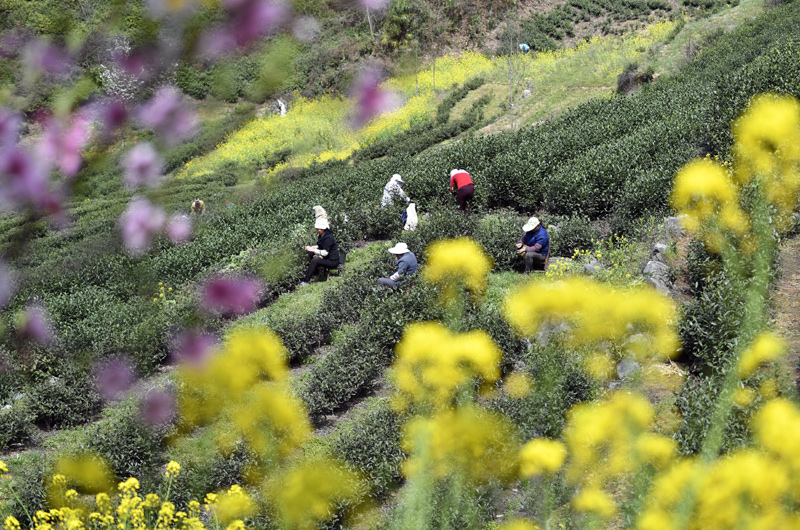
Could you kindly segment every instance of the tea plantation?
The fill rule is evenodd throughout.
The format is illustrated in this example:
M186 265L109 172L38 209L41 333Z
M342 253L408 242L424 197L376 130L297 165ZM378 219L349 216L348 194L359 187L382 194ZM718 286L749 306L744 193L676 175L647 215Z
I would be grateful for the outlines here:
M140 421L140 406L152 389L175 389L172 355L180 329L193 329L224 338L244 329L272 329L287 347L292 391L303 403L318 434L303 450L310 454L331 454L359 471L381 517L360 527L389 528L404 490L402 428L408 414L390 406L386 370L408 323L452 318L439 302L440 290L417 277L393 293L374 281L394 271L387 244L405 241L425 268L425 250L433 241L469 235L495 262L483 300L465 305L458 331L485 330L502 350L502 375L523 371L534 383L534 390L519 399L499 390L479 398L486 409L504 413L522 438L561 436L570 407L599 396L607 390L587 373L579 358L556 341L529 341L515 333L503 314L503 297L526 281L513 246L527 217L535 215L554 228L551 256L595 255L619 284L636 283L662 219L674 214L668 201L676 172L690 160L707 155L731 162L732 125L754 95L767 92L800 96L800 1L790 0L717 37L674 75L665 75L631 93L592 100L536 125L484 137L471 136L441 144L480 123L487 100L477 100L463 116L451 120L451 108L485 82L476 78L441 99L436 117L405 132L357 151L348 159L275 174L269 181L257 180L254 168L231 165L195 179L170 178L146 195L169 211L187 211L194 197L203 197L208 213L196 218L192 240L176 247L161 235L146 254L134 258L122 248L117 220L133 194L121 185L120 152L89 151L69 211L75 224L62 233L43 221L7 214L0 217L0 247L19 274L17 294L0 317L0 406L0 447L0 454L11 470L14 492L0 483L0 512L28 525L29 514L46 507L56 451L78 454L88 451L106 458L119 481L138 476L145 490L165 489L164 463L175 459L184 467L170 487L179 510L208 493L245 482L256 459L240 441L223 450L209 428L181 438L174 423L149 428ZM697 453L709 428L708 411L735 346L743 306L742 285L725 274L719 259L696 242L677 252L676 267L686 279L677 325L683 347L679 361L687 381L663 402L681 415L669 429L683 454ZM603 10L622 19L668 8L665 2L574 1L522 23L531 43L548 50L588 13ZM202 307L201 285L220 274L258 277L265 287L257 310L236 320L211 314ZM324 205L340 248L348 252L344 273L298 288L308 261L302 246L314 243L312 206ZM167 172L209 151L248 121L252 107L242 102L229 114L206 121L192 140L167 151ZM476 489L474 507L483 527L499 513L535 511L533 498L493 485ZM97 366L120 357L132 362L139 382L121 401L107 403L96 390ZM14 334L19 314L31 301L47 309L54 332L50 344L19 343ZM381 190L393 173L400 173L422 219L416 231L403 231L399 205L380 209ZM475 183L475 199L468 217L458 211L447 183L451 168L467 168ZM751 407L735 410L724 428L724 452L751 445ZM247 527L278 528L275 513L254 514ZM401 20L398 9L419 17L414 2L395 2L390 20ZM324 528L359 526L335 517ZM553 503L564 506L570 496L560 490ZM558 281L544 274L533 281ZM146 141L150 132L134 133Z

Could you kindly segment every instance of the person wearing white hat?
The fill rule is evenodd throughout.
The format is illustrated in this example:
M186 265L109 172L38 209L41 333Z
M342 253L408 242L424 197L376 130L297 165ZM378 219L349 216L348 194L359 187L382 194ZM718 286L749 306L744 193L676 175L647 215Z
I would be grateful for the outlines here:
M315 220L320 218L328 220L327 214L325 210L322 206L318 205L317 205L312 208L315 218Z
M522 227L524 233L516 245L517 251L525 260L525 273L530 272L535 264L545 265L549 251L549 246L550 242L549 235L542 225L538 218L532 216Z
M395 173L384 187L383 194L381 201L381 206L386 207L392 205L395 197L403 198L406 202L410 202L409 198L402 189L401 185L405 183L400 174Z
M305 285L317 274L319 268L336 269L340 263L339 251L328 222L325 218L317 218L314 226L318 234L317 244L313 246L306 246L305 249L312 258L307 269L304 280L300 285Z
M409 249L406 243L400 242L393 247L387 250L396 256L397 271L388 278L378 278L378 284L388 287L396 287L402 284L404 280L414 274L418 270L418 265L416 257Z
M462 169L453 169L450 173L450 191L456 193L456 201L461 211L469 214L468 202L472 200L474 195L474 184L468 172Z

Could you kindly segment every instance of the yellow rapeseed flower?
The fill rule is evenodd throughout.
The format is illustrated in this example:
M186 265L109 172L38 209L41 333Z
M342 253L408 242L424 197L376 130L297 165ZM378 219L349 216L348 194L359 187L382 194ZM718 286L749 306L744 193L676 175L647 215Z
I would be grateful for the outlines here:
M513 398L518 399L524 397L530 393L532 387L530 378L526 373L520 372L514 372L506 377L503 382L503 389L506 394Z
M16 518L12 516L6 516L4 523L4 530L20 530L21 528L20 524Z
M317 524L329 518L335 513L335 508L342 503L353 505L359 501L361 492L364 488L357 474L353 471L329 459L319 457L301 461L299 464L294 465L277 477L267 487L270 499L274 501L285 528L291 528L300 530L317 528Z
M97 455L88 454L71 456L64 456L59 459L56 465L56 476L65 477L62 484L60 478L58 487L65 487L67 480L83 491L92 494L113 489L114 481L114 475L107 461ZM56 477L52 478L55 486Z
M399 394L395 399L396 405L401 406L407 403L426 403L438 408L449 405L461 389L476 379L494 383L500 376L499 366L501 351L484 330L477 330L461 334L453 334L442 324L435 322L411 324L405 328L404 333L396 348L397 359L392 367L391 378Z
M520 474L525 477L530 477L541 474L549 474L554 473L562 467L565 461L567 454L564 444L556 440L542 439L534 439L526 443L522 448L519 455L520 463Z
M175 478L179 475L181 467L179 463L173 460L167 464L166 469L165 476L169 478Z
M583 513L592 513L604 520L608 520L615 515L617 507L612 496L599 488L590 487L581 490L574 496L571 503L574 510Z
M580 278L571 278L548 284L533 282L511 293L505 302L505 316L519 332L532 337L543 325L564 322L570 327L566 333L568 344L575 348L612 342L621 346L639 359L651 358L662 359L674 356L678 347L678 339L673 327L676 316L675 304L670 298L651 288L636 288L618 289L606 284Z
M238 485L232 485L229 490L219 494L218 498L214 506L218 517L222 524L227 524L235 519L239 519L247 517L253 514L256 508L254 503L242 488Z
M438 479L456 472L472 483L483 484L496 480L505 481L513 479L517 473L517 458L519 449L518 432L510 422L497 414L470 405L466 405L454 410L445 410L428 417L417 417L406 425L401 445L410 455L402 467L406 476L412 478L422 472L431 474Z
M451 301L455 298L457 286L462 284L475 295L482 294L486 287L489 273L493 266L493 262L480 245L472 239L465 237L456 239L442 240L432 243L426 250L427 263L423 271L423 276L425 280L443 287L445 301Z
M496 530L539 530L539 527L535 524L529 521L522 519L514 519L503 524L497 527Z
M5 463L6 462L4 462L0 460L0 474L3 474L8 473L8 469Z
M740 378L745 378L752 374L762 363L774 361L784 355L786 350L785 342L773 332L766 331L759 334L742 354L737 364L737 372Z

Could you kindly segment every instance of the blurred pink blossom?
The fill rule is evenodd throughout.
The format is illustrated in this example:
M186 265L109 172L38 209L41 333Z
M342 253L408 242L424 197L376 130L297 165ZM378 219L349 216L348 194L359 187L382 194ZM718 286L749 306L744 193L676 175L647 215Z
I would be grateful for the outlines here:
M170 218L166 227L166 234L173 243L180 244L187 242L191 238L192 225L191 221L186 215L175 213Z
M17 142L19 133L19 128L21 124L21 117L17 114L13 113L9 110L3 107L0 107L0 151L5 147L14 145Z
M260 38L274 33L290 18L290 8L286 1L280 0L225 0L225 6L231 14L231 20L225 25L212 29L202 37L200 48L202 53L214 57L248 46Z
M100 363L95 369L98 393L105 400L116 400L122 397L125 391L129 389L136 379L136 375L133 368L130 363L123 359L113 359Z
M94 106L94 112L96 119L100 119L103 133L106 137L110 136L113 132L127 121L129 114L127 106L121 99L109 99L99 103Z
M203 304L211 311L226 317L246 314L254 310L261 296L263 289L261 282L252 278L217 277L206 284L203 289Z
M16 323L16 335L19 340L26 341L35 341L42 345L46 345L51 342L53 335L52 325L48 316L44 308L37 304L31 304L23 311L18 316Z
M82 161L81 153L89 139L89 129L90 121L87 115L79 114L74 117L71 124L67 127L57 120L51 119L46 123L44 135L38 146L38 153L46 163L57 166L66 177L72 177L79 171Z
M152 99L142 105L139 110L139 119L145 124L155 129L166 144L173 145L193 133L196 125L196 114L183 103L180 92L175 87L165 86L158 90Z
M169 424L176 418L176 405L174 396L170 393L166 391L158 389L154 389L147 392L141 402L141 407L140 411L143 422L150 427L161 427Z
M25 38L20 31L16 30L4 31L0 37L0 57L4 57L7 58L16 56L19 52L25 41Z
M71 59L68 54L55 46L41 39L29 41L23 51L23 60L25 67L26 73L30 74L43 73L58 75L62 75L68 73L72 65Z
M148 142L143 142L138 144L131 149L124 155L122 163L125 169L124 180L125 187L129 189L135 189L140 187L157 188L163 178L164 159L156 150L152 144Z
M145 197L134 197L130 202L120 218L123 242L128 251L133 255L140 255L147 251L154 236L162 230L165 220L165 214L163 209L152 204Z
M212 335L193 330L184 333L177 338L176 345L172 355L173 361L187 364L196 368L204 366L213 353L213 349L216 341L215 337Z
M16 280L16 276L14 272L4 261L0 260L0 308L3 308L11 299L15 290Z
M16 209L27 206L41 207L51 200L48 184L47 174L41 166L28 151L14 146L0 150L0 207L10 209Z
M381 77L377 70L368 69L361 72L354 84L353 97L355 104L353 122L354 128L360 128L382 113L398 108L400 102L397 95L381 87Z

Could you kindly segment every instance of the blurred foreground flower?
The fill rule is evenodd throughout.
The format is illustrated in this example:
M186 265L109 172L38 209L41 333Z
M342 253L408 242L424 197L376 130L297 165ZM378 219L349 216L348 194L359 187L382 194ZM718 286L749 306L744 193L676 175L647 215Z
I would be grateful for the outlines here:
M162 230L165 220L165 214L162 208L154 206L145 197L134 197L130 202L120 218L124 245L131 254L135 256L141 255L149 249L152 238Z
M478 380L487 383L495 382L500 376L499 366L501 351L484 330L477 330L461 334L454 334L441 324L433 322L411 324L405 328L402 338L396 347L397 358L392 367L391 378L398 392L392 402L401 409L411 404L429 404L438 409L451 405L457 398L459 392L472 385Z
M124 180L125 187L129 189L135 189L140 187L157 188L160 184L163 177L164 159L156 150L152 144L148 142L143 142L136 145L132 148L124 155L122 163L125 169Z
M190 240L192 229L192 223L189 217L183 214L176 213L171 215L167 223L166 229L166 233L170 240L177 245L182 244Z
M178 336L173 354L173 361L186 363L192 367L199 368L205 365L211 357L216 340L214 336L196 331L189 331Z
M263 292L263 285L256 278L234 277L219 277L206 283L203 288L202 301L203 305L211 311L226 317L242 315L251 312L256 306Z
M17 114L12 112L4 107L0 107L0 151L7 147L11 147L17 142L19 134L19 129L22 122L21 117Z
M163 390L155 389L149 391L141 401L141 417L144 423L151 427L163 427L169 425L176 418L176 404L174 396L170 392Z
M78 114L72 118L72 122L68 125L62 123L56 119L51 119L46 123L44 134L38 145L38 153L42 160L51 166L56 165L66 177L73 177L81 167L82 161L81 153L89 140L89 130L90 120L88 116L83 114Z
M113 472L108 462L98 455L87 453L72 455L64 455L58 459L55 468L55 474L64 476L64 486L68 485L83 493L94 494L111 491L115 485Z
M22 52L22 56L25 68L24 69L28 82L32 81L34 77L42 73L54 75L63 75L69 72L72 66L72 60L66 53L59 48L43 39L34 39L25 46Z
M260 38L274 33L288 20L291 13L289 4L283 0L225 0L224 4L230 14L230 20L222 26L210 30L202 37L200 45L201 53L213 57L228 53L251 45Z
M197 120L195 113L185 103L178 89L170 86L162 86L151 99L140 107L138 117L146 125L154 128L163 142L168 145L174 145L189 136L195 131Z
M355 82L353 89L354 110L353 121L354 128L359 129L381 114L396 109L400 104L400 100L397 95L381 86L381 76L377 70L368 69L361 72Z
M402 467L404 475L412 479L420 473L430 473L437 478L443 478L452 473L457 473L470 482L476 484L484 484L497 480L502 481L511 480L516 476L518 467L519 434L514 426L501 416L472 405L466 405L454 410L446 410L429 417L419 417L412 420L406 425L401 445L410 455Z
M771 332L762 332L757 336L746 350L741 355L738 361L737 367L737 371L740 378L745 378L752 374L762 363L774 361L778 359L786 353L786 345L782 338Z
M622 347L639 359L664 359L675 355L679 345L678 338L673 326L676 316L675 304L670 298L650 288L622 289L580 278L572 278L548 284L534 283L515 291L506 299L505 310L506 318L520 332L532 337L545 324L566 322L569 328L566 332L568 344L574 348L605 343L610 341Z
M47 173L42 165L38 163L28 151L14 146L0 150L0 208L11 209L19 209L30 206L37 208L44 208L51 198Z
M130 363L122 359L113 359L100 363L96 370L96 376L99 395L105 400L116 400L122 397L123 393L136 381L136 375L133 368Z
M456 298L458 286L462 284L474 294L482 294L486 287L489 273L493 266L491 258L487 256L480 244L469 238L463 237L456 239L435 241L426 249L427 265L423 270L423 276L425 280L443 287L443 296L447 304Z
M556 440L542 439L534 439L526 443L522 448L520 452L520 472L522 476L527 477L543 474L552 474L559 470L564 464L567 454L564 444Z
M22 311L18 313L15 324L16 332L16 339L23 341L33 341L45 346L50 343L53 337L53 332L52 325L45 309L41 306L37 304L30 304Z
M337 507L345 503L351 506L355 505L360 499L359 493L364 486L355 472L327 458L316 457L302 460L274 478L267 488L270 497L274 502L286 529L310 530L318 527L317 524L333 516Z

